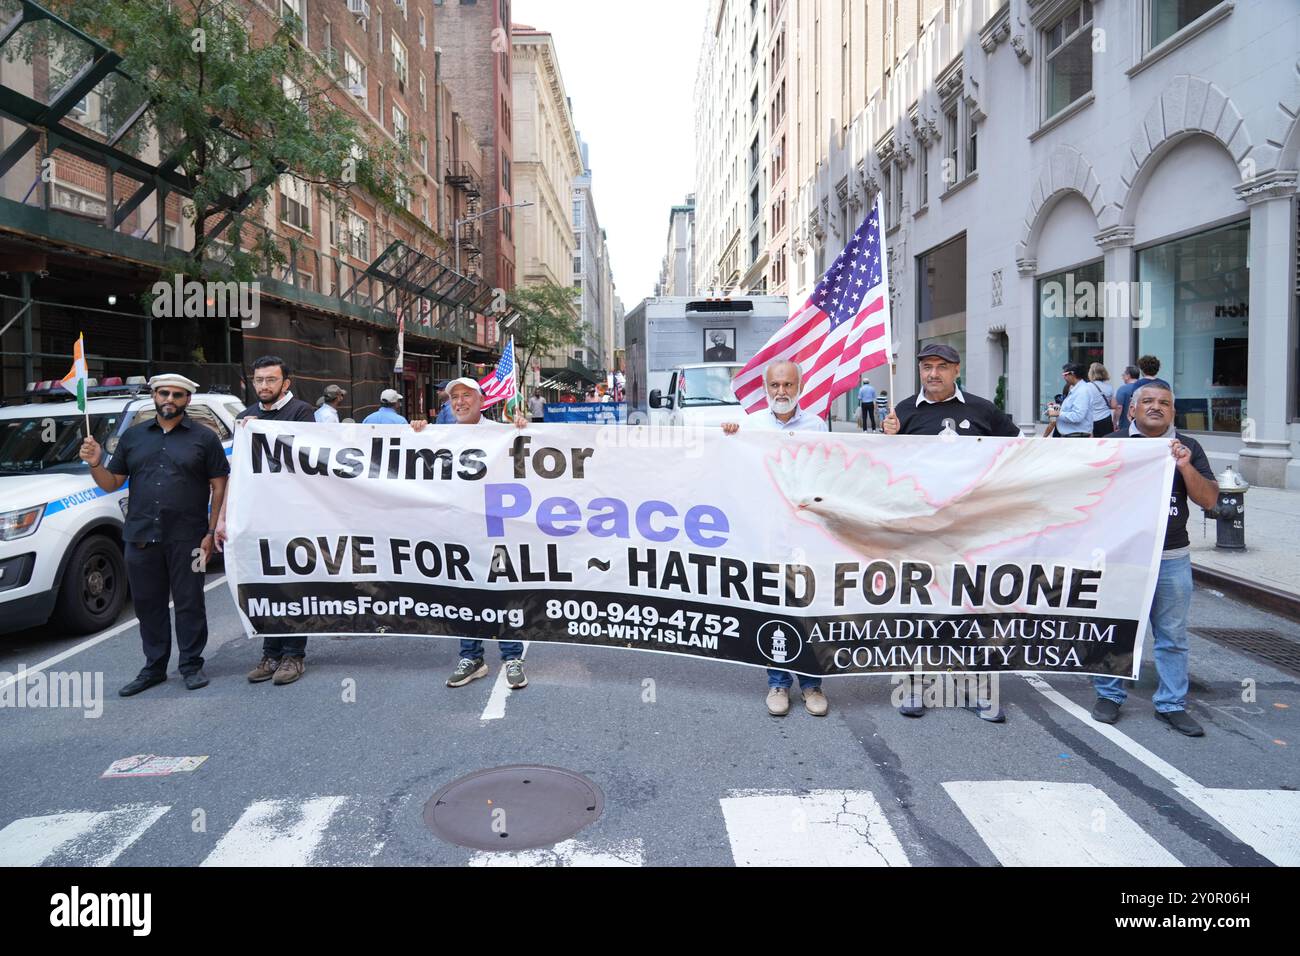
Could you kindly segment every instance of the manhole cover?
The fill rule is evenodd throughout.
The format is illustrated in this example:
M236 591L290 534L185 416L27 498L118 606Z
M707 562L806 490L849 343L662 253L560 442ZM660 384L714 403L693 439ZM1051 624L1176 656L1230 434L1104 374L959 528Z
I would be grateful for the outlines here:
M445 785L432 796L424 807L424 822L439 838L472 849L508 851L546 847L568 838L599 818L603 808L603 794L593 782L574 772L551 766L514 765L479 771Z
M1279 631L1268 629L1194 627L1190 629L1193 633L1237 649L1290 673L1300 675L1300 643L1284 637Z

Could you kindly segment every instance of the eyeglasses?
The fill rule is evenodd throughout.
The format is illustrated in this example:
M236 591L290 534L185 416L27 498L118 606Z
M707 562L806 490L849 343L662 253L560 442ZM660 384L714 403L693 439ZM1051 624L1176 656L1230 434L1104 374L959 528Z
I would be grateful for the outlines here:
M154 390L154 395L165 400L172 400L176 399L189 398L189 393L183 390L173 390L160 388Z
M256 377L252 380L254 385L273 385L283 380L282 378L277 376L278 377Z

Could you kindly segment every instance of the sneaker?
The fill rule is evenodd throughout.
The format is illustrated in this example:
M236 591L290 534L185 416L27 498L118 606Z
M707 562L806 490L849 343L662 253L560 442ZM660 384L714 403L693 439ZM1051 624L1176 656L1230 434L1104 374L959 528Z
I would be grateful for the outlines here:
M1107 724L1115 724L1119 718L1120 712L1120 704L1106 698L1098 697L1090 714L1093 720Z
M465 685L471 681L485 676L488 672L488 668L482 659L461 658L451 676L446 683L448 687L457 687Z
M247 674L247 678L249 682L262 682L271 679L279 668L281 663L281 659L264 656L256 667Z
M281 660L279 668L275 672L273 678L273 685L284 685L297 681L305 673L305 657L284 656Z
M1183 709L1169 712L1156 712L1154 717L1169 724L1176 730L1186 736L1193 737L1200 737L1204 735L1204 731L1201 725Z
M810 715L821 717L827 714L829 705L827 697L820 687L804 689L802 693L805 708Z
M787 714L789 709L789 696L787 688L777 687L771 687L768 692L766 699L767 709L772 716L783 716Z
M522 659L512 659L504 662L504 668L507 685L513 690L521 689L527 685L527 679L524 671Z

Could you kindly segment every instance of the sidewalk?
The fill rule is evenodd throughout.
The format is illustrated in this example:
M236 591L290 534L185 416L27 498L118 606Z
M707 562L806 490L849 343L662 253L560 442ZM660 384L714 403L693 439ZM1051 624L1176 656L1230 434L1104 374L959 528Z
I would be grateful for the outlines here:
M1267 589L1288 597L1300 607L1300 491L1252 487L1245 495L1245 551L1216 550L1216 522L1203 520L1201 509L1193 507L1188 523L1194 570L1205 573L1208 581L1215 575L1226 575L1241 582L1242 589Z

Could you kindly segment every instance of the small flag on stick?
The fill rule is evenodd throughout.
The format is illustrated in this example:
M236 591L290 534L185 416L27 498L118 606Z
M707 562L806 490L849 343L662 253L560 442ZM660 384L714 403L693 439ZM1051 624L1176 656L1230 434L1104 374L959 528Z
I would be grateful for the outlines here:
M86 437L91 436L86 401L87 397L86 393L88 374L84 350L84 333L80 333L74 345L73 365L69 372L61 381L61 386L75 396L78 408L85 417Z

